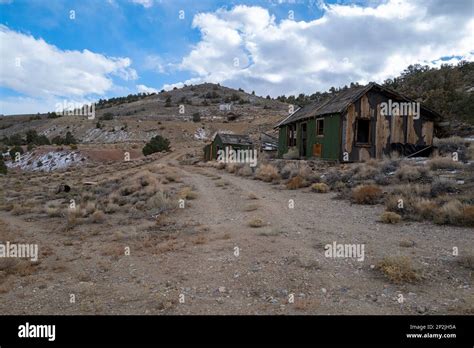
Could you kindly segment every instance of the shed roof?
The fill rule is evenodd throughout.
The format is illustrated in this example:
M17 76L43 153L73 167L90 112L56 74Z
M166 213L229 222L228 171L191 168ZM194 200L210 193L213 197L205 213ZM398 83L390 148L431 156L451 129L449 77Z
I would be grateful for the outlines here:
M230 134L224 133L217 133L216 136L219 136L224 144L243 145L253 145L253 143L249 136L247 135Z
M350 104L354 102L364 95L368 91L374 88L397 99L413 102L415 101L408 98L388 88L372 82L365 86L358 86L349 88L341 91L333 96L321 101L311 103L297 110L293 114L279 122L275 127L279 127L288 124L301 120L316 116L321 116L345 112L344 111L348 108ZM421 104L421 109L433 118L440 118L441 116L435 112L422 105Z

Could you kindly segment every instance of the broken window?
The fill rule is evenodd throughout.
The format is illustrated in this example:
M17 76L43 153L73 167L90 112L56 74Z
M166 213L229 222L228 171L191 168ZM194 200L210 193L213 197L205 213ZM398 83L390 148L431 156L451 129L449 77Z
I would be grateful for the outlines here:
M287 141L288 147L296 146L296 125L292 124L294 125L288 125L287 130Z
M361 120L357 120L356 129L356 143L361 144L369 144L370 142L370 120L359 119Z
M322 119L316 119L316 135L319 136L323 136L324 134L324 119L320 118Z

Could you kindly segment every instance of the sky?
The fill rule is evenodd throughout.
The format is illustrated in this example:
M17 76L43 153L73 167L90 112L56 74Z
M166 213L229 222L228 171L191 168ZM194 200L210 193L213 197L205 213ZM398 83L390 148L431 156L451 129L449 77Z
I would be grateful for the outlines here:
M212 82L265 96L309 94L356 82L363 84L373 81L380 82L398 75L410 64L421 64L436 67L444 63L454 64L461 60L474 61L474 0L354 0L350 1L300 0L194 0L0 0L0 115L54 111L58 104L94 102L100 99L161 90L206 82Z

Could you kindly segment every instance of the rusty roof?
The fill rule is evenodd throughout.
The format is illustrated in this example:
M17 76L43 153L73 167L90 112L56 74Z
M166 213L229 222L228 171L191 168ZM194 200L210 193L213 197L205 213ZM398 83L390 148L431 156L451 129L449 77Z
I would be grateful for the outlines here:
M311 103L295 111L295 112L278 123L275 128L301 120L317 116L322 116L344 112L350 104L354 102L364 95L368 91L373 88L380 90L383 93L392 95L395 98L413 102L414 101L388 88L372 82L367 85L353 87L343 90L332 96L321 101ZM421 109L435 118L439 118L440 115L424 106L421 104Z

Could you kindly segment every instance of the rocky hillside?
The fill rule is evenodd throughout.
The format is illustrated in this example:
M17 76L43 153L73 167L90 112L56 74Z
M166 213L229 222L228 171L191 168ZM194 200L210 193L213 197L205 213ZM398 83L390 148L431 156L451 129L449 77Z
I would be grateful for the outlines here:
M149 95L133 95L126 97L101 100L97 103L95 119L91 120L84 116L66 116L56 117L52 114L5 116L0 118L0 140L5 136L10 137L15 134L25 134L27 130L33 129L51 139L57 136L63 136L69 130L80 143L110 143L143 142L158 134L169 133L170 138L182 138L187 134L190 138L198 131L198 138L223 128L247 133L247 129L256 132L262 130L269 131L278 120L288 114L288 104L230 88L210 83L200 84ZM208 128L204 133L202 128Z

